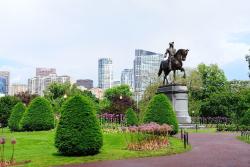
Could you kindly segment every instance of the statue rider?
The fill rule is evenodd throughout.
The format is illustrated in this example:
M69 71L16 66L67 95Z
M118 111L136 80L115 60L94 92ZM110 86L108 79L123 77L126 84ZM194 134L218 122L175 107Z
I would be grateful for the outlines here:
M172 64L172 60L174 56L176 53L176 49L174 47L174 42L170 42L169 45L169 47L166 51L165 55L164 56L164 61L167 57L167 53L169 56L168 57L168 61L169 69L172 69L171 62Z

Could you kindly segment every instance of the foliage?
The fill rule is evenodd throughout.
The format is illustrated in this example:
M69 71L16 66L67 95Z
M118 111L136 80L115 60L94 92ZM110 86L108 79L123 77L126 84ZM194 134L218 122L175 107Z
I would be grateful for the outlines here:
M12 108L19 102L21 101L16 97L10 96L4 96L6 97L1 97L0 100L0 122L2 126L2 127L6 127L8 123L8 120L10 116Z
M17 103L14 107L13 107L10 117L8 121L8 127L9 127L11 131L19 131L20 129L20 120L22 119L23 113L24 113L26 108L22 102Z
M198 71L201 77L202 82L201 93L199 98L203 99L208 98L211 94L220 93L224 91L228 88L227 80L224 73L216 64L212 64L209 66L208 66L204 64L200 64L199 66L198 64Z
M102 113L104 112L118 114L125 114L126 110L129 108L131 108L136 109L135 105L135 101L131 98L132 94L128 85L122 85L120 86L113 87L111 88L106 90L104 94L104 99L105 99L109 102L105 103L108 104L107 107L102 109Z
M33 94L29 94L29 93L27 90L26 92L22 92L15 95L15 97L17 97L26 105L28 105L32 100L38 96L38 95Z
M161 84L161 82L157 82L150 84L146 89L144 92L143 97L142 95L142 99L139 103L139 107L140 109L139 116L140 120L142 120L145 112L149 103L152 98L156 93L158 88Z
M244 115L241 119L241 124L243 125L250 126L250 109L246 111Z
M62 108L62 114L56 133L55 141L55 145L58 149L59 152L65 155L92 155L98 153L103 144L103 138L99 123L94 113L94 107L92 101L88 97L80 96L73 96L65 102Z
M132 108L129 108L126 112L126 122L127 126L133 126L138 125L138 119L136 114Z
M225 124L218 124L217 127L217 131L221 132L222 131L250 131L250 126L240 125L241 126L234 124L227 125Z
M70 83L60 83L54 82L49 85L49 86L44 92L44 94L45 98L49 100L52 105L53 109L54 112L59 115L61 106L62 106L63 102L65 102L66 98L78 95L86 96L92 99L95 103L95 108L98 109L98 100L90 91L78 89L76 84L71 85Z
M165 124L172 125L173 127L173 134L179 133L178 132L178 125L176 116L174 111L173 110L172 105L169 99L163 94L160 94L156 95L151 99L147 109L144 116L143 122L146 123L154 122L159 124L161 125L165 123Z
M130 87L127 85L119 85L121 86L117 86L107 89L104 93L104 97L111 101L114 99L112 98L121 97L119 96L124 97L130 97L132 96L132 92L130 91Z
M22 130L27 131L32 131L49 130L53 128L54 128L54 117L51 105L50 105L49 101L44 98L40 97L38 97L33 100L32 101L25 112L22 119L20 123Z

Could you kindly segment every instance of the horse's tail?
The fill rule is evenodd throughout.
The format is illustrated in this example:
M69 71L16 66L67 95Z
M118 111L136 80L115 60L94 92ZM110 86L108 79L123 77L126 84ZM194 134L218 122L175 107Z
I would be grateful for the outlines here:
M161 62L158 74L158 77L162 74L163 68L162 69L163 62Z

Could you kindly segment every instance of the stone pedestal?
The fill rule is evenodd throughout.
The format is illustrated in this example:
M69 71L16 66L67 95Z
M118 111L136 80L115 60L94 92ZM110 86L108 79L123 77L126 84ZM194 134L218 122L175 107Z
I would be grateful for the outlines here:
M187 87L186 85L176 84L173 84L164 86L158 88L157 93L157 94L162 93L163 93L168 96L172 103L174 111L176 112L176 114L179 124L187 124L191 123L191 117L189 116L188 109L188 92Z

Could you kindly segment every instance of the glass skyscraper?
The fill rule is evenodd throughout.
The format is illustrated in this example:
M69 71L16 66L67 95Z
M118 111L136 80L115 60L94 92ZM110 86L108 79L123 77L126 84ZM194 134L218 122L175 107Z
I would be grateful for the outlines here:
M109 58L102 58L98 60L98 87L102 89L107 89L112 87L113 79L113 67L112 60Z
M9 93L9 88L10 80L9 82L10 73L7 71L0 71L0 94L8 95Z
M131 90L132 89L134 88L133 81L133 69L124 69L121 74L121 84L125 84L130 86Z
M137 49L135 50L134 69L134 91L136 100L140 100L145 90L149 84L154 82L154 81L157 76L158 71L160 66L160 64L163 59L163 54L156 53L139 49Z

